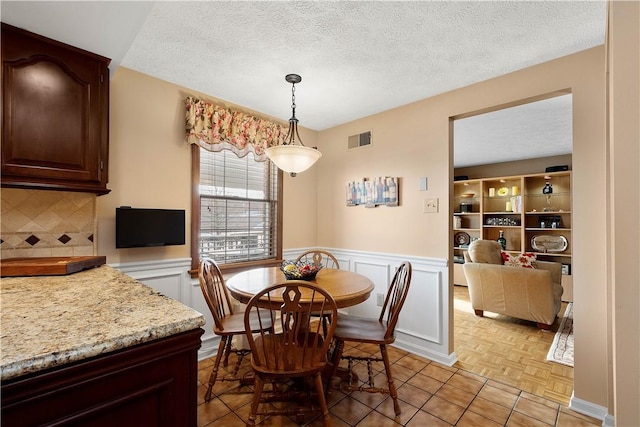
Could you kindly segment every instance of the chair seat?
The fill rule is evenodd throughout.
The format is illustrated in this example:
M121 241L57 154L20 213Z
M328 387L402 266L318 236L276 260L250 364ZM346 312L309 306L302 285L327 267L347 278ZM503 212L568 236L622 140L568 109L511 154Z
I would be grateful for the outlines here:
M387 321L380 322L378 319L373 319L347 315L339 313L334 334L334 338L339 340L378 344L391 344L394 340L394 336L384 339L387 332Z
M244 313L235 313L225 316L222 320L223 330L218 330L218 328L214 328L214 333L218 335L244 335L245 333ZM272 325L271 317L267 314L260 316L263 323L260 323L257 316L253 313L251 313L250 318L251 331L257 331L261 329L261 324L263 329L270 329Z

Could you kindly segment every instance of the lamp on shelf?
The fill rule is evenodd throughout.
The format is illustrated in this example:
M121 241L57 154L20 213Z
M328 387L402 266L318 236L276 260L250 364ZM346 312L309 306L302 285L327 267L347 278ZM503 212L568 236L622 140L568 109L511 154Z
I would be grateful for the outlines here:
M273 163L280 169L288 173L293 177L311 167L322 155L317 149L304 146L298 133L298 120L295 115L295 84L301 82L302 78L296 74L289 74L285 76L285 80L292 84L292 115L289 121L289 127L288 132L282 144L270 147L265 150L266 154Z

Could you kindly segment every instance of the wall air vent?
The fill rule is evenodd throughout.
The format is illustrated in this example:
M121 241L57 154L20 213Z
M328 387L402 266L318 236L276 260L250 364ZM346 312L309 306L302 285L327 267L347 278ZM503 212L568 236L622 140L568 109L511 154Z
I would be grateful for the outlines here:
M367 131L359 134L353 135L348 137L348 149L352 149L362 147L371 146L371 131Z

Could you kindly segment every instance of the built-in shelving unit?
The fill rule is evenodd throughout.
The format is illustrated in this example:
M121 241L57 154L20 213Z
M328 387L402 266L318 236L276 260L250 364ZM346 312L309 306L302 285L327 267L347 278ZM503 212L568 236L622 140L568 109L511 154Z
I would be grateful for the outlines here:
M571 171L454 181L453 213L454 217L453 237L454 245L454 260L461 261L469 243L475 239L497 240L502 230L507 241L506 250L512 252L535 252L538 259L559 262L564 265L562 285L565 289L563 300L572 301L571 261L572 257L572 210ZM466 284L460 265L454 266L454 283Z

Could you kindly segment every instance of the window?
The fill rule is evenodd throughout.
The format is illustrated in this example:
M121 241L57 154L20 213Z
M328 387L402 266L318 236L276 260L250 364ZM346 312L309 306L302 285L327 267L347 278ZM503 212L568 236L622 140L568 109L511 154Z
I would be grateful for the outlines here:
M214 259L220 266L233 265L239 267L246 265L259 265L269 261L281 259L282 246L281 213L281 173L270 161L260 162L255 161L252 152L241 158L229 150L211 152L193 144L193 166L197 166L198 173L193 173L194 197L197 201L192 208L193 215L192 224L198 224L197 232L192 233L192 241L196 241L192 248L195 270L200 259L207 257Z

